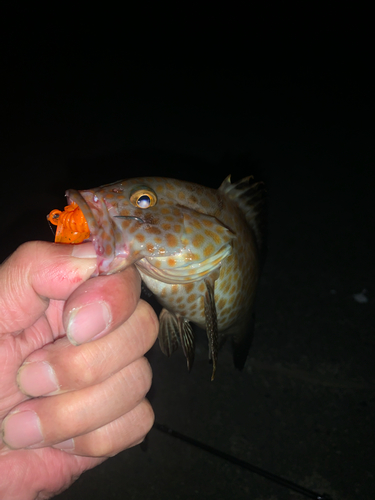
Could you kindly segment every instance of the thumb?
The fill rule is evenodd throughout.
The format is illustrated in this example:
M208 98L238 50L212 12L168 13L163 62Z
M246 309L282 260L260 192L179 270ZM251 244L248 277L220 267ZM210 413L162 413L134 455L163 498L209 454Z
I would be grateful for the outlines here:
M96 256L92 243L87 243L80 245L67 245L50 243L38 241L23 243L0 267L0 336L7 333L18 332L33 324L44 312L48 307L49 299L64 300L84 281L88 279L96 270Z

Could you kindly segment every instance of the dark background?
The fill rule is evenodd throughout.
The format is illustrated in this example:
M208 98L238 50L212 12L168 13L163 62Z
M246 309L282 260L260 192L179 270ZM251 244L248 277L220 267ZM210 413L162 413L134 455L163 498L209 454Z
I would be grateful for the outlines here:
M233 368L229 344L221 350L216 380L211 384L205 338L199 338L194 369L188 375L181 352L166 360L156 344L148 355L155 375L150 397L158 422L314 490L331 494L334 499L372 499L374 494L374 314L374 92L371 30L366 28L366 13L341 17L320 12L291 13L299 22L290 22L287 11L262 17L242 11L205 14L186 10L131 13L106 10L36 12L34 8L24 7L2 16L1 167L1 261L24 240L54 239L44 216L53 208L63 208L66 188L87 188L129 177L152 174L189 180L217 188L229 172L235 180L251 174L266 182L269 200L268 256L257 298L255 339L245 369L240 373ZM146 452L136 446L81 477L70 489L57 497L62 500L91 499L228 498L261 500L296 499L302 497L220 459L152 430L148 436Z

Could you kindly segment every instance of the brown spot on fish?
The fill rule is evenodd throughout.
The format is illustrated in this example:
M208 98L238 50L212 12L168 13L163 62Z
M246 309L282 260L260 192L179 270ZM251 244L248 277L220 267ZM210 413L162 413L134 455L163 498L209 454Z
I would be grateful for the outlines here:
M162 243L163 239L157 236L153 238L155 239L154 240L156 244L158 244Z
M167 262L170 267L174 267L176 264L176 259L170 258L167 261Z
M174 234L168 233L165 235L167 242L168 246L171 248L173 248L177 246L178 245L178 241L177 237Z
M184 285L184 288L185 292L189 294L194 288L194 283L188 283Z
M205 284L203 282L198 286L198 290L203 293L204 291L205 293L206 288Z
M191 303L195 301L197 297L196 294L192 294L188 296L187 301L189 303Z
M219 310L223 310L226 305L226 301L227 302L225 298L221 298L218 303L219 309Z
M202 245L204 241L204 237L200 234L197 234L197 235L193 237L192 242L194 247L198 248Z
M215 249L213 245L211 244L210 244L205 247L203 252L205 257L208 257L213 254L213 253Z
M155 251L155 247L151 244L149 243L145 246L147 247L147 251L150 253L153 253Z
M172 285L171 290L172 288L172 293L175 294L179 293L178 292L178 290L179 286L177 285Z
M173 230L177 233L180 233L181 231L181 226L180 224L176 224L173 226Z
M159 219L149 212L144 213L144 212L145 211L141 212L142 216L139 216L144 222L155 225L159 223Z
M207 237L212 238L215 242L216 244L220 244L222 240L222 238L216 233L208 229L207 229L203 232L205 233Z
M135 239L141 243L143 243L145 240L145 236L143 234L139 233L135 236Z
M122 220L121 226L123 230L125 230L130 226L131 222L131 220L124 220L123 222Z
M163 225L161 226L163 230L167 231L171 229L171 225L167 223L163 223L165 224L161 224Z
M233 319L235 318L237 314L237 310L233 310L229 315L229 319Z
M161 230L157 227L153 226L149 226L145 228L145 231L150 234L155 234L159 235L161 234Z
M182 201L184 201L186 197L185 198L185 193L183 191L179 191L178 194L178 198Z
M201 225L199 220L198 219L194 219L191 221L191 225L197 229L201 229Z

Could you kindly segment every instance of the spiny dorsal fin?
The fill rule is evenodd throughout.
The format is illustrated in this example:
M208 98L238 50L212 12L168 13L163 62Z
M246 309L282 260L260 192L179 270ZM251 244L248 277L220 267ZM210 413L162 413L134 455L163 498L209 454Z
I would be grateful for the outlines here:
M249 176L235 183L231 183L231 177L229 174L218 189L224 193L239 206L245 216L248 223L253 230L255 235L258 247L261 253L265 245L266 219L266 212L265 208L266 192L263 182L253 182L253 176Z

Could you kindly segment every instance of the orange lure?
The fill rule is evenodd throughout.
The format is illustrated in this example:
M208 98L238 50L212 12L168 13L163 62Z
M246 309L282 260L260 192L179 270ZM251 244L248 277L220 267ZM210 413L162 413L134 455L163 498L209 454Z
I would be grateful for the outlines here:
M65 207L63 212L56 209L51 211L47 217L47 220L51 223L57 226L55 237L55 243L78 244L89 238L90 234L87 222L81 210L75 202L73 203Z

